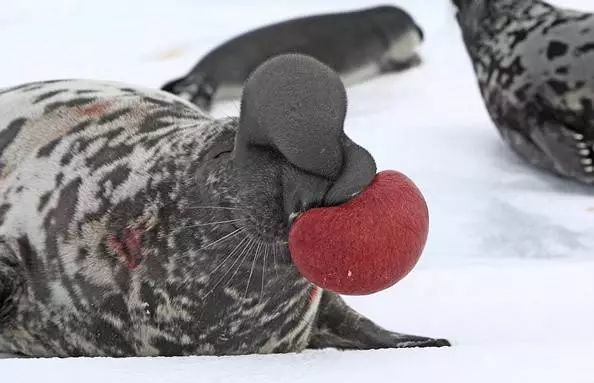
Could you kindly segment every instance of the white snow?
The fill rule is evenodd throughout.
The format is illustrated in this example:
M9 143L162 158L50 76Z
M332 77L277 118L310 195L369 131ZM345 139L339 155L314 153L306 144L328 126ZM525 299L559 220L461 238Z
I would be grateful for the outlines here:
M448 0L402 0L394 2L407 8L425 29L424 65L404 74L385 76L349 89L348 135L373 153L380 168L405 171L420 187L430 204L431 222L430 239L421 263L404 281L387 291L368 297L347 298L351 304L377 322L393 330L448 338L454 342L453 348L359 352L322 351L291 355L203 358L23 360L9 359L0 361L0 382L175 382L327 382L331 381L470 382L594 382L594 190L530 169L502 144L484 109ZM63 78L90 78L121 81L154 87L183 74L211 47L247 29L293 16L363 7L376 4L365 0L240 1L168 0L89 1L3 0L0 15L0 87L36 80ZM594 11L591 0L556 0L556 4ZM216 115L237 114L237 102L215 108Z

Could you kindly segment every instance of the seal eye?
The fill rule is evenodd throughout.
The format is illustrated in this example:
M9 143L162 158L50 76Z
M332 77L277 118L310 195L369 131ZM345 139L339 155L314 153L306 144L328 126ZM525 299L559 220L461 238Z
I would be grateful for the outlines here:
M217 153L211 158L216 159L218 158L224 154L228 154L232 153L232 150L224 150L226 151L222 151Z
M220 157L225 154L229 154L233 152L233 144L231 144L227 142L216 142L218 143L214 143L208 152L206 156L207 159L216 159Z

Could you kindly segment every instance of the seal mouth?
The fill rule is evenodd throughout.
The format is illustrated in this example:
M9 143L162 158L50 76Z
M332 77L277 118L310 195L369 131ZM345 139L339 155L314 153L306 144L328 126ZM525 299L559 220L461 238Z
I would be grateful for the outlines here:
M288 227L291 228L294 222L298 219L305 213L310 210L315 209L319 209L328 208L341 205L347 203L361 194L365 189L352 193L346 201L336 204L311 206L303 210L291 212L288 219Z
M293 223L305 212L299 211L297 212L293 212L289 215L288 224L289 228L292 227Z

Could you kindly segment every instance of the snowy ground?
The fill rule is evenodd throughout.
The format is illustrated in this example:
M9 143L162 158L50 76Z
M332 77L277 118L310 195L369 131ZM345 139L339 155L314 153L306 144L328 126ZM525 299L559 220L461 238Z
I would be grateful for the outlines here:
M420 266L403 282L382 294L348 300L358 309L392 330L449 338L455 343L451 349L359 352L322 351L293 355L223 358L28 360L0 360L0 381L97 382L111 381L142 382L291 382L361 381L530 382L594 382L594 191L527 168L501 143L485 112L447 0L402 0L395 2L409 9L426 31L427 41L423 48L424 65L405 74L383 77L349 89L348 131L352 138L373 152L381 169L393 168L405 172L419 184L429 202L432 222L430 240ZM115 80L157 87L165 81L185 73L207 49L240 32L265 23L299 15L361 7L375 3L361 0L289 1L218 1L215 7L202 0L149 1L3 0L0 15L1 87L34 80L78 77ZM594 10L591 0L556 0L557 4ZM217 115L237 113L236 103L217 108Z

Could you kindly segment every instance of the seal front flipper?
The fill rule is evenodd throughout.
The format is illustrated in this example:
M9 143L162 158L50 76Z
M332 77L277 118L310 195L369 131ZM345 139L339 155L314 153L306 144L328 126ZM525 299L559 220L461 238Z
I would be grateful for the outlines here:
M382 328L349 307L339 295L324 290L321 300L318 315L309 343L308 348L315 349L329 348L366 350L392 348L439 347L450 346L450 342L444 339L437 339L391 332Z
M21 295L24 285L24 276L22 270L21 264L16 254L4 238L0 237L0 333L4 325L8 323L14 315L17 305L19 296Z
M217 89L217 86L205 76L199 73L191 73L186 76L169 82L162 87L161 90L177 95L193 103L203 110L208 111L210 110L213 100L214 95Z

